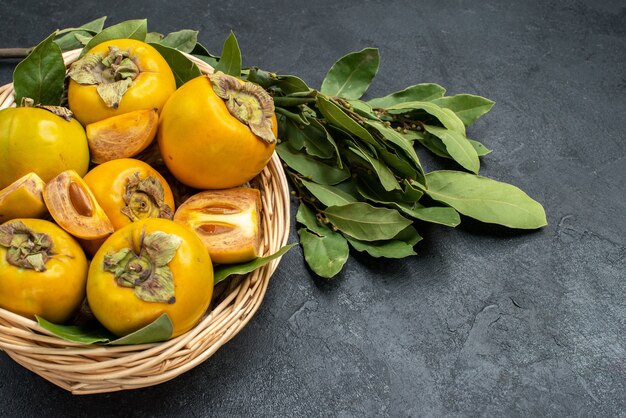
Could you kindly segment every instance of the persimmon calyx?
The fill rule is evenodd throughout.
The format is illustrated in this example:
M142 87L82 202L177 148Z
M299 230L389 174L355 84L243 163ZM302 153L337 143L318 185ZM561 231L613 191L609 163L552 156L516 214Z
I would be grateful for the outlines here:
M152 176L149 176L141 180L138 172L134 172L128 179L123 198L125 205L120 211L129 218L133 222L140 219L151 218L158 218L173 219L173 211L165 202L165 196L163 187L159 180Z
M72 80L80 84L97 85L97 90L99 95L108 107L117 108L124 94L132 84L134 79L140 74L140 70L128 51L123 51L116 47L110 45L108 54L104 57L99 54L87 54L80 59L74 62L70 67L68 74Z
M141 300L148 302L158 302L172 304L176 302L173 275L168 264L174 257L182 241L180 237L160 231L157 231L146 235L142 234L139 246L139 253L135 253L131 248L123 248L117 252L105 254L103 265L103 269L114 274L116 282L119 286L133 288L135 296Z
M4 224L0 227L0 246L7 248L6 261L10 264L17 267L34 270L38 272L42 272L46 270L46 262L52 255L52 241L47 234L35 232L20 221L15 221Z
M218 71L212 75L208 75L214 90L218 97L224 100L225 104L232 116L248 126L254 134L262 139L269 144L276 143L276 138L272 130L272 117L274 113L274 105L273 100L269 94L261 87L251 82L244 82L234 77Z

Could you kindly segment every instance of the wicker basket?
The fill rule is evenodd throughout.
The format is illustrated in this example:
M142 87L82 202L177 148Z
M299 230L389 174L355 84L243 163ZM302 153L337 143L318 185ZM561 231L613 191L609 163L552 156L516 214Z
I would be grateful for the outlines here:
M174 339L161 343L124 346L86 346L65 341L49 333L35 322L0 308L0 348L18 363L57 385L75 394L88 394L133 389L154 385L170 380L203 362L237 334L250 320L260 306L270 279L280 260L276 259L246 276L236 278L217 287L213 307L192 330ZM289 196L286 178L278 157L274 154L268 165L257 178L262 193L262 254L271 254L287 243L290 225ZM14 105L13 84L0 87L0 109ZM67 66L79 57L80 50L64 53L64 61ZM192 56L188 56L205 73L211 73L213 68Z

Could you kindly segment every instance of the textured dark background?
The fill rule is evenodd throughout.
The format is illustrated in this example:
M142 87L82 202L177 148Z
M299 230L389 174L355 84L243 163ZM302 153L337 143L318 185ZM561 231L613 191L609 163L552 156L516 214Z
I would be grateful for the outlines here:
M382 261L354 254L341 275L330 282L315 279L307 269L299 247L287 254L274 275L261 309L247 327L208 361L171 382L143 390L75 398L0 354L0 416L77 415L160 416L372 416L513 415L624 416L626 409L626 185L626 10L623 1L365 1L128 1L1 1L0 46L31 46L56 28L75 26L106 14L110 24L131 18L148 17L149 29L165 33L184 28L200 29L200 41L217 53L231 28L239 38L245 64L300 76L317 88L331 64L343 54L369 46L380 47L382 64L368 97L386 94L418 82L437 82L448 88L449 94L465 92L486 96L498 102L491 112L469 129L469 134L496 151L483 159L483 175L518 185L545 206L550 226L534 233L511 232L463 220L460 228L420 227L425 239L417 248L420 256L400 261ZM0 62L0 83L10 82L14 62Z

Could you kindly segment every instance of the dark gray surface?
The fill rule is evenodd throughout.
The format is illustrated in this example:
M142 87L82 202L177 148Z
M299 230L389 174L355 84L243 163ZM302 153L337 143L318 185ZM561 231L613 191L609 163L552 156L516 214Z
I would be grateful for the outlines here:
M258 314L237 337L206 362L173 381L144 390L74 398L0 354L0 416L74 415L199 416L434 416L451 415L526 416L624 416L626 408L626 239L626 10L623 1L559 1L293 2L234 2L114 1L98 3L69 1L4 1L0 3L0 46L30 46L56 28L73 26L106 14L112 23L131 18L148 17L151 31L167 32L185 28L200 29L200 40L217 53L229 30L234 29L244 53L244 64L298 75L318 87L329 66L344 53L370 46L380 47L382 64L368 97L385 94L417 82L439 82L452 94L464 92L486 96L498 102L490 114L470 128L469 134L496 151L483 159L482 175L513 183L544 204L550 225L539 232L515 233L467 221L455 230L438 227L421 227L425 240L416 247L421 256L401 261L379 261L354 254L341 275L330 283L313 278L306 268L299 247L287 254L276 272ZM0 83L11 81L12 64L0 63Z

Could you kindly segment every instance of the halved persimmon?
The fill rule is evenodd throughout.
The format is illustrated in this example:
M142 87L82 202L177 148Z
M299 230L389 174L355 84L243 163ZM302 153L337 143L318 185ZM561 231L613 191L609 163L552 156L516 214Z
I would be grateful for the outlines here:
M261 243L260 216L261 203L259 190L251 188L232 188L234 189L204 191L193 196L183 203L177 210L174 216L174 220L191 228L200 238L209 252L213 263L228 264L244 262L258 257Z
M46 213L46 208L42 194L45 184L43 180L35 173L31 172L20 178L5 188L0 191L0 223L17 218L38 218Z
M46 184L43 193L43 198L50 213L58 225L72 235L82 239L96 239L104 237L112 233L114 229L106 214L98 203L87 185L75 171L67 170L55 177Z
M116 159L135 156L145 149L154 139L157 131L158 123L157 109L143 109L115 116L92 123L86 126L86 133L90 151L91 159L94 163L99 164Z

